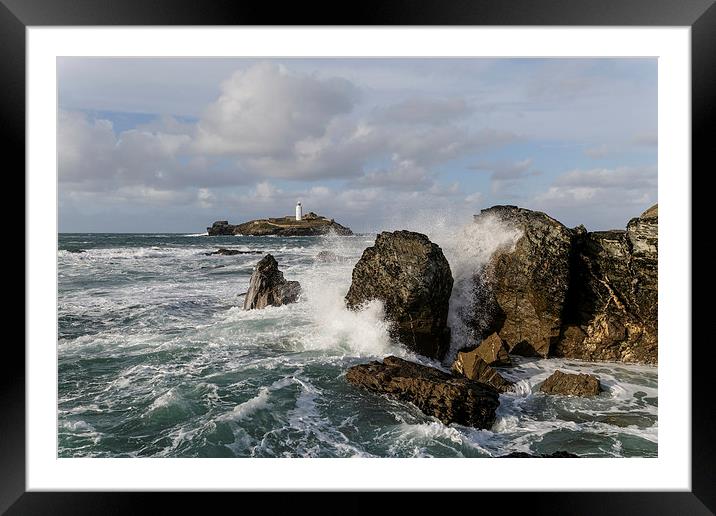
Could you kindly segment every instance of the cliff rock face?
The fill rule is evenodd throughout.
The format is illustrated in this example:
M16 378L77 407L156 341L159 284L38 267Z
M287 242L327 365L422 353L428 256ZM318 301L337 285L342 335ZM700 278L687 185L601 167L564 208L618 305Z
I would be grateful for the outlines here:
M447 323L449 300L453 283L450 267L441 249L424 235L408 231L382 232L377 236L374 246L367 248L353 270L351 285L346 297L348 307L355 309L369 300L376 299L383 301L387 317L393 324L392 335L413 351L429 357L441 359L449 347L450 333Z
M352 231L331 219L310 212L300 221L295 220L295 217L288 216L284 217L252 220L238 225L229 224L228 221L216 221L207 230L209 236L234 235L264 236L268 235L289 236L311 236L322 235L333 232L339 235L353 235Z
M561 319L570 279L570 256L574 232L546 214L512 206L496 206L482 211L476 218L488 216L497 216L504 222L521 230L522 234L512 250L495 253L482 272L476 276L477 291L482 293L482 298L475 308L481 312L479 317L483 322L484 314L489 310L491 320L486 324L485 335L496 332L506 343L511 353L529 356L548 357L551 347L560 336Z
M586 233L576 239L572 263L572 282L561 337L553 350L553 355L588 360L604 360L656 364L658 357L658 207L654 206L628 223L626 231L610 231Z
M485 385L457 376L453 376L437 369L410 362L392 356L384 359L383 363L376 361L352 367L345 373L348 382L371 391L384 394L399 400L412 403L425 413L437 418L446 424L455 423L483 429L491 427L495 419L495 412L499 404L499 397L497 391Z
M301 288L299 282L285 280L283 274L278 268L278 264L271 254L267 255L259 261L254 270L250 279L249 288L244 301L244 310L259 309L269 306L278 306L295 302L299 296Z
M602 389L599 380L596 376L588 374L575 374L567 373L557 370L541 384L540 391L545 393L578 396L597 396Z

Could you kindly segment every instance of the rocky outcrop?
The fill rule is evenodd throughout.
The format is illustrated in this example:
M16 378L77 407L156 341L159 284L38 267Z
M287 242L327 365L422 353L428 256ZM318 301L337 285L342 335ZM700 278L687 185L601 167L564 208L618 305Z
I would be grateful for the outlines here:
M514 383L502 377L495 369L490 366L483 360L476 350L465 352L459 352L455 361L452 366L452 371L457 374L462 375L469 379L491 386L499 392L502 393L512 390Z
M236 225L230 224L226 221L216 221L207 230L209 236L236 235L259 236L275 235L280 236L314 236L332 233L345 236L353 234L350 228L343 226L332 219L310 212L300 221L295 220L295 217L289 216L277 218L259 219L250 221Z
M629 222L625 230L589 232L582 226L570 229L544 214L512 206L496 206L482 211L476 218L497 217L504 223L521 231L522 235L512 248L499 250L476 275L474 329L478 339L494 332L505 341L511 354L545 357L552 356L582 359L647 363L657 363L658 305L658 207L654 206Z
M454 423L484 429L491 427L495 419L495 412L499 404L499 397L496 390L463 377L453 376L437 369L407 361L392 356L384 359L382 363L376 361L352 367L346 372L346 378L351 384L413 404L426 414L435 417L446 424Z
M391 335L413 351L432 358L442 359L449 347L450 333L447 322L449 300L453 283L450 267L440 247L433 243L423 234L407 231L381 232L377 237L374 246L367 248L353 270L351 285L346 297L348 307L354 309L371 300L376 299L383 301L387 318L392 324Z
M476 320L480 320L485 335L495 332L506 342L511 353L529 356L547 357L552 346L559 338L565 301L569 285L570 273L570 259L574 232L562 224L543 213L512 206L496 206L485 210L475 217L477 222L482 217L497 217L503 222L520 230L522 234L512 249L496 252L485 267L476 277L476 289L482 297L476 305ZM485 324L485 308L490 312L490 320Z
M575 454L565 451L556 451L549 454L532 454L525 452L513 452L506 455L501 456L498 458L579 458L579 456Z
M560 338L553 349L553 356L593 360L633 362L657 364L658 355L658 209L655 205L640 216L631 220L624 231L605 231L580 234L575 241L572 262L572 280Z
M540 392L551 394L556 394L576 396L597 396L602 389L598 378L594 375L581 373L577 374L567 373L557 370L543 382L540 388Z
M493 333L482 341L478 347L473 350L488 366L511 366L512 363L508 353L508 349L505 342L497 333Z
M244 310L259 309L269 306L278 306L295 302L300 294L301 288L298 281L285 281L283 274L278 268L278 264L271 254L267 255L259 261L252 274L244 302Z
M237 250L224 248L220 248L215 252L203 253L208 256L215 255L226 255L228 256L246 254L263 254L262 251L251 251Z

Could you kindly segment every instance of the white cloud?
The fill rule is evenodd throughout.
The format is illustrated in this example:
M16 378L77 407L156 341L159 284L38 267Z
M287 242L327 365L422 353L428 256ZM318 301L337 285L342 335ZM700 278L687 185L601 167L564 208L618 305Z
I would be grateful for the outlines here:
M645 209L657 202L657 167L620 167L613 169L575 170L558 177L548 189L535 195L529 203L529 207L544 211L570 225L584 223L598 224L598 229L623 228L629 219L638 215Z
M207 108L197 127L197 149L204 153L261 156L290 155L298 142L307 138L317 138L325 134L328 125L336 116L351 112L357 99L358 91L353 84L343 78L321 79L308 75L292 73L282 66L266 62L236 72L222 84L220 97Z

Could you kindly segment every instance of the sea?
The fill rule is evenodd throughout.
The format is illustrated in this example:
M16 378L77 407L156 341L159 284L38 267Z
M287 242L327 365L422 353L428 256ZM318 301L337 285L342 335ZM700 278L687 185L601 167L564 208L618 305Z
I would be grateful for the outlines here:
M355 388L345 381L345 372L351 366L394 355L448 371L456 350L472 342L462 318L471 297L471 277L496 249L514 244L520 234L493 221L454 228L448 224L424 232L443 249L456 280L449 308L453 342L445 363L415 355L391 340L381 303L375 300L359 312L346 310L344 302L353 268L365 248L374 244L375 233L350 236L292 237L208 236L204 233L169 234L63 233L58 237L58 431L58 457L494 457L514 452L545 454L563 450L585 457L657 457L658 420L657 367L560 359L515 358L513 367L498 368L502 375L517 382L516 392L503 394L493 427L481 430L456 424L446 425L409 404ZM297 304L243 311L243 300L254 265L268 252L275 257L287 280L299 280L303 291ZM593 399L540 394L539 384L555 370L598 374L605 391ZM208 255L220 247L251 252L237 255ZM317 258L320 251L331 251L333 260Z

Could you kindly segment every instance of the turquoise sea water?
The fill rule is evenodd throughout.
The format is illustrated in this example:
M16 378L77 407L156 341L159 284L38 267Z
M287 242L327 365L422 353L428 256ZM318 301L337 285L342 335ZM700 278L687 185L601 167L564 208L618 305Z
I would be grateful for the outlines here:
M563 450L590 457L657 456L657 371L654 367L559 360L520 359L515 367L500 369L505 376L518 381L518 392L502 395L497 421L491 430L478 430L457 425L446 426L411 406L353 388L343 378L348 366L394 354L442 368L448 366L412 355L390 340L379 302L358 313L346 311L342 301L350 284L352 268L365 247L373 244L374 234L345 237L217 237L177 234L60 234L58 257L58 456L63 457L423 457L463 457L496 456L519 450L546 453ZM282 307L248 311L241 309L252 268L262 255L205 256L220 247L273 253L287 279L300 281L304 289L299 303ZM556 369L597 373L607 390L594 400L549 396L537 393L539 383ZM453 238L445 242L443 246L459 286L459 277L472 255ZM314 259L321 250L332 250L340 260L327 263ZM459 305L460 292L455 291L455 306Z

